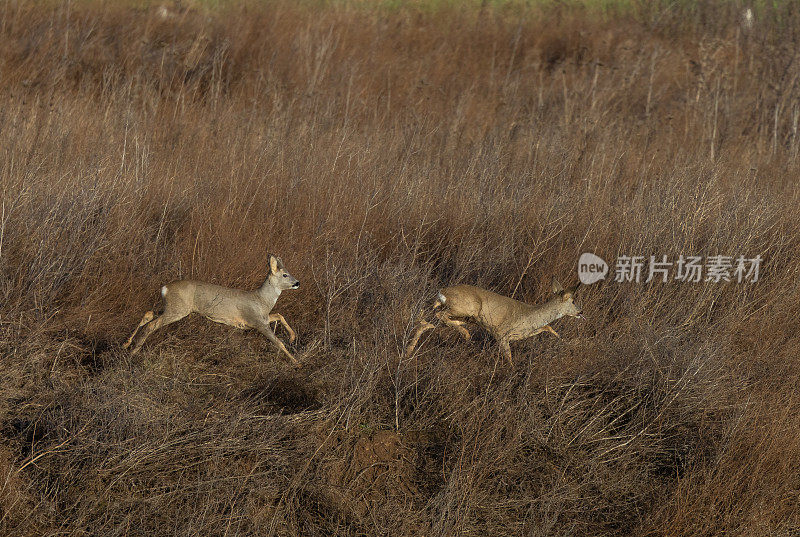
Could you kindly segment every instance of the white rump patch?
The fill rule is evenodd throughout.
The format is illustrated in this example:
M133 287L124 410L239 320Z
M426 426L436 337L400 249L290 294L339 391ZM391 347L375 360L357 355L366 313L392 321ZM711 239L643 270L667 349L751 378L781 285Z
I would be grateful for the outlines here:
M166 297L168 290L167 286L163 286L161 289L161 293L162 297Z
M447 303L446 302L446 297L440 292L439 294L438 292L437 299L443 304Z

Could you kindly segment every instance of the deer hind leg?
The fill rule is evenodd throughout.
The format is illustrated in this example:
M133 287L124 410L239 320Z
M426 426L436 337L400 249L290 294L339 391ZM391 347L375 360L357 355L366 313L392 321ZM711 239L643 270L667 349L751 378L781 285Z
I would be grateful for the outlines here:
M289 335L289 342L292 343L296 340L296 334L282 315L278 313L270 313L268 317L268 323L276 322L280 322Z
M144 315L140 322L133 332L127 340L121 347L127 349L131 344L134 338L141 328L142 327L152 321L154 317L153 311L147 311Z
M423 318L420 318L420 320L416 330L409 344L406 349L406 356L410 356L417 344L419 340L423 333L436 327L435 326Z
M448 313L444 310L436 312L437 309L445 305L445 299L443 295L439 294L432 307L435 316L449 325L459 330L466 339L470 339L470 335L468 331L462 327L464 323L460 321L456 321L450 318ZM410 356L417 345L421 336L427 331L435 328L435 326L429 322L423 317L420 317L416 330L409 344L406 349L406 356Z
M273 343L287 356L294 367L299 368L301 364L286 348L282 342L277 337L267 322L256 327L258 331L268 338Z
M189 312L174 313L165 311L162 315L147 323L140 331L137 337L133 339L134 344L131 353L133 355L137 354L147 338L155 331L163 327L173 323L185 317Z
M464 326L464 321L452 319L449 312L445 310L435 313L436 317L449 326L453 328L459 332L467 342L471 339L471 335L468 330Z

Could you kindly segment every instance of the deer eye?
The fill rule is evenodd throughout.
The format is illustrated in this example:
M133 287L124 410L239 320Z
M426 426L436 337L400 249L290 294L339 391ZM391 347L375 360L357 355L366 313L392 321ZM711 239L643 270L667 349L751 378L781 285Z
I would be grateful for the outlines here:
M288 274L284 273L283 276L284 278L288 278L289 276Z

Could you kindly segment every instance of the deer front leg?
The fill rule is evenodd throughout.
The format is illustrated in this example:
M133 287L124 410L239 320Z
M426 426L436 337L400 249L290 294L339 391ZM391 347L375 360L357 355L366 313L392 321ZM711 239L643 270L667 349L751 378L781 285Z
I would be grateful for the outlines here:
M268 323L264 323L264 324L257 327L257 330L269 339L273 343L277 346L279 350L283 352L289 359L295 368L299 368L301 365L301 363L295 359L295 357L289 352L281 341L277 337L270 327Z
M546 331L548 331L558 338L560 338L560 336L553 328L548 325L542 328Z
M551 333L558 338L560 338L560 336L553 328L548 325L545 326L534 331L531 335L536 335L543 332L549 332Z
M510 339L503 337L499 341L500 348L504 356L508 361L510 366L514 368L510 346Z
M270 313L268 317L268 322L280 322L289 335L289 342L292 343L296 340L296 334L290 326L282 315L278 313Z
M449 326L457 330L463 337L468 342L471 338L469 331L462 325L466 324L463 321L452 319L447 311L440 311L435 314L440 320Z

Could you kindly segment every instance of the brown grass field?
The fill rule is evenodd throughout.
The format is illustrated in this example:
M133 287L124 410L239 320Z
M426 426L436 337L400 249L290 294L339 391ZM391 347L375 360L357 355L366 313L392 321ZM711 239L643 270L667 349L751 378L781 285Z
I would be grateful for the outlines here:
M27 536L201 535L570 536L792 536L800 533L800 270L800 137L800 14L788 3L759 8L752 28L741 25L743 2L636 2L604 8L565 3L468 3L262 2L168 7L119 1L29 2L6 0L0 11L0 534ZM516 368L502 363L493 338L476 328L471 343L444 329L427 333L412 360L401 357L415 322L442 285L469 282L534 304L547 298L551 277L575 284L578 255L589 250L613 262L618 255L762 255L761 276L756 283L598 283L578 291L587 321L566 318L554 323L562 339L544 334L514 346ZM134 358L120 347L145 310L157 305L160 285L184 277L252 290L266 278L268 252L278 253L303 286L282 295L276 308L299 333L293 349L306 367L294 372L264 337L192 317L155 333Z

